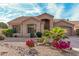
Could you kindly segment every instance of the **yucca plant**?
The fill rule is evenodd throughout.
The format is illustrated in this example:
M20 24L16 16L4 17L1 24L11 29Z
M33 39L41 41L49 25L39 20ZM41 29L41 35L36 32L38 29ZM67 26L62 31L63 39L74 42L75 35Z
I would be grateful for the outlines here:
M55 27L50 30L51 36L53 39L58 40L62 38L64 39L66 37L64 33L64 29L60 27Z

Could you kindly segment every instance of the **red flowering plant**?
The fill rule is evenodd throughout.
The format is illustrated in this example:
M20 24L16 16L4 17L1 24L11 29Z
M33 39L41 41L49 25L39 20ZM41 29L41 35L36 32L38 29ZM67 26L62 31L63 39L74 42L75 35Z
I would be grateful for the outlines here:
M71 48L70 45L70 41L66 41L68 42L61 40L57 42L53 42L52 40L51 45L58 49L64 49Z
M31 39L30 39L26 41L26 45L30 48L31 48L35 46L34 41Z
M38 51L34 48L32 47L35 47L35 43L33 39L30 39L26 41L26 45L29 47L28 54L29 55L33 56L38 55Z

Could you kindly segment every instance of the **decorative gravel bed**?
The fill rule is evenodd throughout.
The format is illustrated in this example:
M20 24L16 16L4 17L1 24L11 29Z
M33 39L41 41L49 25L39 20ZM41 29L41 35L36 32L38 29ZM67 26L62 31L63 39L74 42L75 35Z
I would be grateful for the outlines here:
M25 43L24 42L0 42L0 55L3 56L31 56L28 54L29 48L23 44ZM37 46L33 48L36 49L38 51L38 55L36 56L79 56L79 52L72 50L71 50L67 52L61 52L55 49L48 46Z

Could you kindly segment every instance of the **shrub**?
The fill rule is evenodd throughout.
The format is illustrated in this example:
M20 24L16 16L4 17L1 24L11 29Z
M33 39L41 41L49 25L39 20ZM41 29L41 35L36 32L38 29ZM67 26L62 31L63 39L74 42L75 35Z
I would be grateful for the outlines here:
M48 44L48 41L51 36L50 31L49 30L45 30L42 37L43 42L45 45Z
M30 38L31 38L35 37L35 33L33 32L30 33Z
M12 37L13 35L13 29L5 29L7 30L3 30L2 32L5 36L9 37Z
M49 38L50 36L50 31L46 30L45 30L43 34L43 36Z
M42 33L41 32L37 32L36 35L38 37L42 37Z
M78 35L79 37L79 29L76 29L76 35Z
M70 48L70 41L64 42L66 41L59 40L61 41L57 42L52 41L51 44L53 46L58 49L65 49Z
M13 29L13 33L17 33L16 29Z

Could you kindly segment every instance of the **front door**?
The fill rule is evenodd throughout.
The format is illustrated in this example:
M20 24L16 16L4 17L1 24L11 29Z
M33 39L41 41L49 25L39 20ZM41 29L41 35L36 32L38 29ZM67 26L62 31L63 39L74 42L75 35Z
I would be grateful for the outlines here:
M42 19L42 22L44 22L44 30L50 30L50 23L49 19Z

